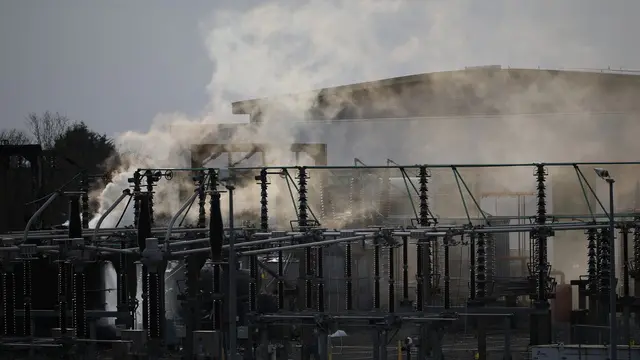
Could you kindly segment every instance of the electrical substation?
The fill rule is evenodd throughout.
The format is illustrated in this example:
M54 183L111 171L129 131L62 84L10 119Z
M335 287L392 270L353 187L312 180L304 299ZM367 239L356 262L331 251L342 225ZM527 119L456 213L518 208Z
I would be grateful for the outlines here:
M329 125L313 125L315 137L308 137L299 122L295 142L266 141L269 135L236 137L233 133L259 128L265 116L253 101L234 104L234 112L248 111L252 118L250 125L218 126L211 137L190 145L187 165L135 169L97 215L90 214L90 184L100 177L84 172L69 174L68 181L47 192L41 172L49 165L20 167L16 155L38 165L40 155L34 147L0 146L0 190L9 197L13 185L31 186L39 199L25 208L2 203L4 217L16 220L2 222L1 269L0 358L5 359L322 359L571 359L576 358L640 359L638 316L640 309L640 161L590 162L567 161L435 162L449 155L382 145L381 140L351 138L352 145L332 145ZM496 78L510 71L491 68L469 70ZM425 140L425 134L403 135L407 148ZM66 206L65 219L49 214L52 206ZM332 112L331 119L354 118L356 112ZM273 164L268 158L290 154L291 162ZM404 114L409 122L421 122L423 114ZM388 154L386 158L356 157L358 153ZM374 133L388 132L389 115ZM361 118L377 118L370 113L381 109L369 109ZM567 156L584 150L565 148ZM29 214L20 224L18 211ZM583 117L558 113L556 118ZM348 138L352 130L336 130ZM348 122L360 127L364 120Z

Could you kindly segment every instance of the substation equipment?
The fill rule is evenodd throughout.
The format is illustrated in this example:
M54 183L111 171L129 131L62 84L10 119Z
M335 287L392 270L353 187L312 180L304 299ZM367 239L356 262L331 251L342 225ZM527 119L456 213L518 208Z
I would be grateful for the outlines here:
M609 342L607 331L597 331L610 323L610 293L613 289L611 260L612 222L622 243L623 273L619 274L624 294L615 298L614 310L624 313L621 335L613 334L619 344L631 343L630 314L640 311L636 297L630 296L630 280L640 281L640 214L608 212L597 198L603 213L556 216L547 212L547 172L550 167L573 167L580 182L586 193L596 194L581 169L611 164L542 163L538 164L336 166L321 165L222 169L198 167L175 169L138 169L130 180L131 185L102 215L94 228L88 228L87 191L56 190L35 212L23 232L3 234L0 263L2 271L1 354L56 354L64 358L94 359L106 345L114 358L160 358L172 352L186 359L287 359L295 357L326 359L339 356L331 353L332 334L341 331L370 344L372 358L442 359L445 334L471 328L477 340L472 356L487 359L487 336L501 329L500 358L513 358L511 332L529 326L529 345L554 344L550 301L557 293L548 258L548 239L557 231L580 231L586 234L588 274L573 283L579 287L579 310L572 311L571 343L596 344ZM471 217L471 209L481 209L459 170L465 168L495 168L502 167L532 167L537 209L529 224L510 225L504 218L485 216ZM529 233L531 244L527 276L512 281L523 285L514 290L499 283L495 254L501 235L518 232ZM430 207L429 183L432 169L452 171L467 215L463 222L449 225L434 215ZM160 181L174 181L177 176L192 177L194 187L179 211L159 227L154 212L154 189ZM88 269L109 260L117 275L117 310L109 311L89 302ZM390 171L401 172L409 198L417 203L411 224L400 226L386 220L390 214ZM55 199L63 197L69 201L69 222L66 230L31 230L31 226ZM345 202L350 214L365 214L363 189L377 183L378 211L375 215L352 215L349 225L335 230L322 224L336 216L336 207ZM269 206L270 180L281 178L290 186L295 215L293 219L278 218L274 229L273 215L286 205L279 203L275 210ZM256 221L236 221L234 194L238 187L255 186L259 186ZM460 300L455 297L451 281L457 269L451 267L453 247L468 251L468 283ZM104 219L124 202L135 210L133 227L101 228ZM48 275L33 272L34 266L43 262L56 269L57 293L39 292L38 279ZM115 334L107 339L96 334L98 319L115 318ZM340 193L329 182L332 171L349 171L349 180ZM56 308L33 309L33 296L56 298ZM340 291L332 291L327 284L333 267L345 272L339 276ZM184 226L184 220L192 206L197 206L197 223ZM38 319L58 319L55 328L44 332ZM175 276L184 279L182 289L169 279ZM516 299L527 296L531 304L523 306ZM334 194L351 194L346 202ZM630 236L633 242L633 255L628 254ZM135 322L139 307L143 321ZM409 274L410 264L415 264L415 274ZM338 305L328 301L338 295ZM142 281L138 284L138 265ZM320 156L315 162L327 162Z

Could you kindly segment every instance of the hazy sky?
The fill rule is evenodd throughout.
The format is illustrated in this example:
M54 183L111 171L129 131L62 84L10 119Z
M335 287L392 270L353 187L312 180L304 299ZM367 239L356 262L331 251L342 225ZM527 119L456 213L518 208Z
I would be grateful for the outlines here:
M519 1L513 0L453 1L408 0L284 1L192 0L180 2L167 0L105 1L69 0L0 0L0 127L21 127L28 112L57 111L109 135L129 130L146 131L158 113L183 113L191 117L229 113L226 102L264 94L285 92L407 74L489 64L518 67L611 67L640 68L640 49L638 45L640 0Z

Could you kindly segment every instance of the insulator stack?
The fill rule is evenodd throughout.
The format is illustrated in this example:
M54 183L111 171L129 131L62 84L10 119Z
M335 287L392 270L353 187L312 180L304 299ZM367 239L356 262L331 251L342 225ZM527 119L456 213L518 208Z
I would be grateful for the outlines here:
M431 254L428 241L425 242L424 239L419 239L416 248L417 263L416 284L416 311L423 311L425 298L424 293L425 287L431 290L430 272L431 264L426 264L426 270L424 262L425 257L430 260ZM422 226L429 226L428 189L428 169L424 166L419 167L419 197L420 201L419 206L419 224ZM425 269L427 272L425 275Z
M256 178L259 180L260 188L260 229L263 231L268 231L269 225L268 198L268 178L267 169L261 169L259 176ZM251 313L257 311L257 300L259 276L258 263L258 259L257 255L250 255L249 260L250 279L249 288L249 309ZM279 277L277 285L278 293L278 305L280 309L283 304L280 294L284 291L281 284L282 280L282 276L280 273L281 264L283 260L279 251L278 264Z
M249 260L249 264L250 276L251 277L249 287L249 311L253 312L257 311L257 286L256 279L258 279L258 261L257 256L251 255Z
M195 184L198 189L198 215L197 226L200 228L204 228L206 225L206 198L205 183L204 185L205 179L205 175L204 171L199 171L195 177Z
M354 176L353 175L350 179L349 186L349 196L348 207L348 211L352 218L355 214L355 210L356 190L356 181Z
M496 272L496 244L495 237L490 233L485 236L487 251L487 280L486 278L488 284L493 284L495 280Z
M444 308L449 309L451 305L450 294L450 256L449 239L445 237L444 242L444 296Z
M323 252L324 252L322 247L318 247L315 251L316 257L316 271L317 293L317 301L316 308L317 306L317 311L322 312L325 310L324 293L324 284L323 273L324 275Z
M424 276L423 278L424 270L424 258L423 243L419 240L416 246L416 302L415 306L417 311L423 311L424 299Z
M345 273L346 295L346 310L353 310L353 303L352 296L353 292L352 281L352 246L350 242L346 244L345 255Z
M32 336L32 330L31 326L32 320L32 313L31 315L32 307L31 297L32 295L32 277L31 260L23 260L22 264L23 266L23 291L24 323L24 336Z
M2 273L2 281L3 309L2 328L4 336L17 336L15 311L16 307L16 280L14 272L5 269Z
M217 264L210 264L213 268L213 285L212 289L213 305L213 330L222 330L222 317L223 313L222 296L222 290L221 286L222 282L222 272L221 265Z
M373 270L374 290L373 299L374 309L380 309L380 292L381 294L380 287L380 247L381 249L380 240L376 237L374 247Z
M420 217L419 222L421 226L430 226L429 215L428 192L428 180L429 176L428 170L426 166L420 166L419 171L419 200L420 198L419 211L420 209L419 215Z
M423 297L427 305L431 305L431 301L433 300L434 292L434 274L433 270L434 268L432 246L432 238L428 238L424 241L423 248L423 252L426 262L423 266L424 268L423 275L423 279L424 287L426 290Z
M633 264L634 274L637 279L640 271L640 217L636 217L634 220L635 224L633 235L633 252L634 250L633 259Z
M304 229L308 227L308 200L307 195L308 191L307 184L308 178L307 171L306 167L300 167L298 177L298 214L299 226Z
M68 282L67 284L68 276L67 271L69 267L67 263L63 261L59 261L57 265L58 265L58 324L63 334L66 333L67 325L67 308L68 310L67 298Z
M475 248L476 252L476 276L475 280L476 284L476 299L481 300L486 297L486 242L484 233L480 232L481 233L477 233L476 240Z
M141 253L146 249L146 239L151 237L151 229L150 214L149 212L150 208L149 197L147 193L140 193L137 197L140 205L138 224L137 241L138 247ZM147 279L147 270L146 266L142 266L141 284L142 286L142 301L143 329L148 329L149 322L147 309L148 305L148 293L146 277Z
M530 243L529 262L530 263L529 270L529 277L537 284L538 280L538 260L540 252L539 250L540 248L538 240L538 235L536 231L531 231L529 234ZM537 286L535 287L530 295L531 299L536 299L538 295Z
M138 223L140 211L140 201L138 195L141 191L141 178L140 174L137 170L133 175L133 177L129 180L133 182L133 186L134 206L134 227L138 228Z
M160 274L156 272L150 272L147 276L147 283L149 302L148 300L149 326L148 333L150 338L155 339L162 339L163 331L162 332L163 324L162 317L163 319L162 308L162 295L163 297L162 287L160 281Z
M74 274L73 291L74 295L73 308L73 320L77 338L89 338L86 315L86 277L83 270L76 270Z
M587 229L587 236L588 244L587 246L588 250L587 271L588 279L589 293L593 295L597 293L598 286L597 259L596 245L597 231L596 229Z
M402 257L403 261L402 265L403 277L402 279L403 283L403 301L405 302L409 301L409 267L408 263L409 259L409 248L408 250L409 244L408 237L403 235L402 240Z
M324 173L320 178L320 182L319 186L320 186L319 192L320 200L320 217L321 221L327 219L329 207L331 202L327 191L328 181Z
M151 171L147 171L146 176L146 190L148 195L149 211L149 217L151 225L153 226L154 222L154 215L153 202L154 198L153 194L154 194L153 190L154 184L154 177L152 172Z
M260 211L260 224L261 230L268 230L269 226L268 200L268 178L266 169L262 169L259 176L260 182L260 190L261 188L260 197L260 202L261 206Z
M365 175L361 170L358 174L358 181L359 185L358 187L359 191L358 214L358 218L360 218L362 222L362 226L368 226L369 224L367 221L368 214L367 210L368 206L366 202L367 201L365 181Z
M333 220L336 220L337 218L337 214L335 201L331 201L330 203L331 207L331 216Z
M547 259L547 239L548 235L546 229L538 229L536 232L537 248L537 294L536 298L540 301L546 301L548 297L547 291L548 271L549 265ZM545 226L547 218L546 209L546 185L545 183L547 174L544 165L537 165L535 173L536 180L537 200L536 223L540 226Z
M82 228L87 229L89 228L89 222L90 218L89 209L89 178L87 172L83 171L81 176L80 189L82 193L81 199L82 221Z
M608 229L602 229L600 232L601 239L600 244L600 252L599 256L600 260L599 277L599 287L600 293L604 298L608 299L609 293L611 290L612 284L610 283L611 263L611 255L609 250L611 238Z
M391 313L395 312L395 270L394 247L390 246L388 249L388 268L389 266L388 273L388 300L389 312Z
M469 256L470 260L469 273L470 271L469 278L470 279L469 286L469 300L475 300L476 290L477 290L476 281L476 239L477 237L475 233L471 233L469 241Z

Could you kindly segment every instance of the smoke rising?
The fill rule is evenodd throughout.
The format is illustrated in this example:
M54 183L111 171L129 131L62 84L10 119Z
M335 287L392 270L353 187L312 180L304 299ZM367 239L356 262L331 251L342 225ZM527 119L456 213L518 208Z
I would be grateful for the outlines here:
M462 1L320 0L271 2L240 11L219 9L201 24L206 47L215 67L207 92L212 100L200 116L192 118L182 114L160 114L148 133L126 132L117 137L117 147L127 161L101 195L101 213L128 186L127 180L138 167L190 167L190 146L216 137L214 124L247 122L247 116L231 115L230 102L247 98L306 92L302 95L285 97L278 104L259 108L262 125L237 131L229 141L238 143L265 142L282 145L268 154L267 163L276 165L294 164L287 145L304 138L306 142L329 142L329 164L351 164L354 155L371 164L383 164L388 157L400 163L490 163L547 161L614 160L635 147L632 142L610 149L610 137L602 138L603 122L583 114L594 110L594 98L603 92L597 83L586 83L580 86L549 74L536 75L539 80L526 82L516 92L505 88L511 77L477 77L474 72L435 75L430 80L428 91L420 93L417 89L383 90L369 83L362 86L369 100L366 105L351 91L337 92L323 98L311 89L415 73L460 69L470 65L501 64L523 67L552 66L595 67L608 65L608 56L597 51L580 32L584 19L559 16L574 10L567 4L553 4L554 12L543 11L533 5L517 5L508 1L496 1L491 5ZM192 185L175 180L161 182L156 189L155 212L171 216L180 206L180 190L192 191ZM348 108L356 119L383 112L395 117L422 115L437 116L428 121L413 120L327 123L311 125L300 122L310 117L331 118ZM495 174L483 182L496 189L516 191L533 183L532 174L528 171ZM237 191L236 211L257 209L258 188L251 185ZM452 109L469 99L476 101L468 108L478 111L476 117L452 117ZM282 181L275 181L269 192L275 197L286 190ZM449 94L451 101L445 102L429 97L429 93ZM114 225L120 213L117 209L102 226ZM618 123L615 134L628 134L636 128L622 129ZM562 111L567 115L526 115L542 112L551 113ZM132 224L128 214L121 225ZM447 203L442 201L440 210L446 211Z

